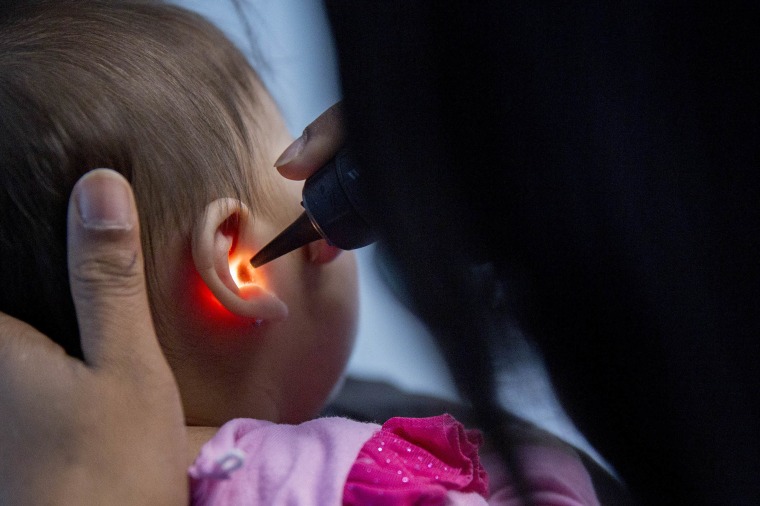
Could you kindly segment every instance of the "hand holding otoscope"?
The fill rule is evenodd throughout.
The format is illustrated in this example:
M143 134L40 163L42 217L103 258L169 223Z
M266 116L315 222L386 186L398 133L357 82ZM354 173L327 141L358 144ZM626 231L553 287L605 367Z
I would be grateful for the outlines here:
M300 217L259 251L251 260L252 267L258 267L312 241L324 239L332 245L345 250L355 249L372 243L376 238L368 220L367 193L359 170L346 150L342 148L345 137L343 130L340 104L335 104L306 128L303 135L291 144L277 161L275 165L284 177L297 180L306 179L303 191L302 204L305 210Z

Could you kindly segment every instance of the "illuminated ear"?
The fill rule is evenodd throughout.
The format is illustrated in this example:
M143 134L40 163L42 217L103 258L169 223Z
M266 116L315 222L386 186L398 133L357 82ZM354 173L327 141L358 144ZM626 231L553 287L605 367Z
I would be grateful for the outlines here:
M250 265L250 258L261 245L257 243L257 236L249 209L237 199L225 198L215 200L209 204L194 226L192 237L192 254L196 269L207 286L220 303L234 314L244 318L270 321L284 319L289 312L285 303L267 289L265 278Z

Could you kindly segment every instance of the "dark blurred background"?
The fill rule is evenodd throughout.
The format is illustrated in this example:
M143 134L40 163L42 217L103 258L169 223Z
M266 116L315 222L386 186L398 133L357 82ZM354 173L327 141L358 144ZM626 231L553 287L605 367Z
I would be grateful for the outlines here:
M481 406L481 421L491 424L495 382L488 381L508 325L516 325L537 340L563 404L581 430L619 472L641 504L760 504L757 380L759 321L758 239L760 230L758 172L760 19L757 3L721 2L709 7L687 2L485 2L328 0L326 4L336 43L353 150L372 177L381 206L374 218L385 234L385 257L414 307L440 341L463 397Z

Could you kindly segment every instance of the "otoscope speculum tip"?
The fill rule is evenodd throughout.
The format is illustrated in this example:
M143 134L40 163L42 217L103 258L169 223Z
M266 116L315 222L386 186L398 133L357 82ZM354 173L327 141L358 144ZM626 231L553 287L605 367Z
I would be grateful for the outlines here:
M279 257L311 242L322 238L312 223L307 213L303 212L295 221L253 256L250 262L253 267L257 268Z

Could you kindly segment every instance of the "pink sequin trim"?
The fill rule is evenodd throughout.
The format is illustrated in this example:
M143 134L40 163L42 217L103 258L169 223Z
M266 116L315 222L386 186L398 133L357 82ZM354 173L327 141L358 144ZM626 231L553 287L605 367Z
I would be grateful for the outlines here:
M478 449L482 442L482 436L478 431L467 430L449 414L430 418L392 418L364 444L348 476L343 495L343 504L348 506L371 505L383 506L400 505L444 505L447 490L476 493L488 498L488 476L479 459Z

